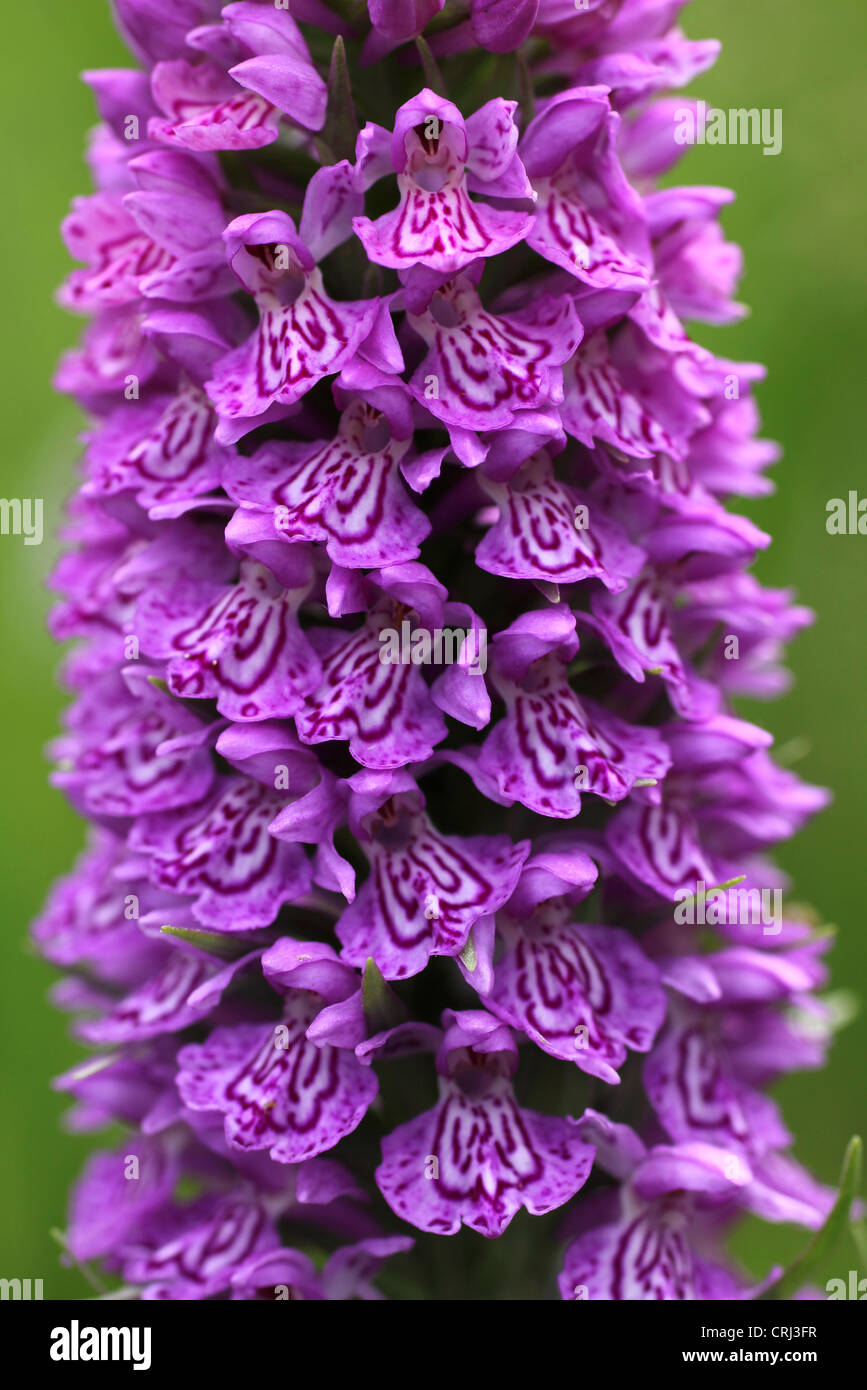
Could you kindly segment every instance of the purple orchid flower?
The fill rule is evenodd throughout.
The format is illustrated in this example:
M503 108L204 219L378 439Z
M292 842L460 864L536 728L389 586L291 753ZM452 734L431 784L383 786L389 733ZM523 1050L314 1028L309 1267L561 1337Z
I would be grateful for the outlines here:
M204 25L190 30L186 36L186 48L199 50L207 56L197 64L182 58L156 63L151 81L154 102L166 115L150 119L147 133L156 141L197 151L257 149L277 139L281 114L286 114L306 130L320 130L325 120L326 86L311 60L303 36L288 9L243 2L223 7L220 25Z
M377 126L367 126L359 137L357 171L366 188L386 173L389 160L396 175L401 198L398 209L374 222L361 216L354 219L354 229L371 261L402 271L421 266L448 275L461 270L480 257L494 256L507 250L528 235L532 215L471 201L469 190L495 197L533 200L534 192L517 152L518 131L514 118L516 103L497 99L486 104L465 121L456 107L427 88L397 111L393 135Z
M509 1030L481 1010L444 1014L445 1032L436 1058L441 1080L438 1106L392 1132L383 1142L383 1161L376 1174L377 1184L391 1207L418 1228L440 1234L454 1234L463 1223L487 1237L499 1236L522 1206L537 1216L561 1206L584 1184L593 1160L593 1147L582 1140L573 1121L522 1110L513 1096L510 1078L515 1067L517 1050Z

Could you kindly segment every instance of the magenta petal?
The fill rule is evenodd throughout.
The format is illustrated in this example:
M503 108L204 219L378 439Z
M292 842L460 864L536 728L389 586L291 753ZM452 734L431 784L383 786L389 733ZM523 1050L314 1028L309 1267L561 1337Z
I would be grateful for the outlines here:
M270 290L259 295L260 323L249 341L220 359L215 366L213 378L204 384L221 418L249 422L245 428L252 429L257 419L274 403L293 405L322 377L339 372L355 355L374 325L379 307L376 302L333 302L324 290L319 270L311 271L299 296L285 308Z
M207 1298L228 1288L235 1271L247 1258L278 1245L277 1234L263 1207L248 1198L208 1197L181 1209L176 1209L148 1229L146 1239L132 1247L123 1264L124 1277L133 1283L143 1285L143 1299L191 1300Z
M502 836L449 837L438 834L423 815L402 817L394 834L385 823L382 840L371 847L371 874L353 904L340 917L336 929L344 947L344 958L362 966L371 955L387 980L405 978L421 971L432 954L458 955L474 922L501 907L513 890L529 848L526 842L514 845Z
M571 300L546 297L535 302L533 309L519 315L495 316L483 309L477 292L464 276L441 288L424 315L410 316L410 322L428 345L428 354L411 379L411 390L417 401L444 423L470 429L503 429L520 417L520 412L562 400L562 364L571 356L580 341L582 331Z
M488 485L500 514L475 551L478 565L485 570L509 578L538 580L556 584L599 578L612 593L621 591L642 566L642 551L630 542L618 523L608 517L604 505L556 480L548 456L540 453L520 470L508 485Z
M420 32L432 16L442 10L446 0L368 0L368 5L371 23L381 33L393 41L400 42L409 39Z
M185 1104L195 1110L218 1110L225 1115L226 1138L231 1146L248 1151L266 1149L277 1163L296 1163L326 1151L357 1127L378 1091L376 1075L357 1061L352 1051L308 1042L304 1034L317 1009L302 995L288 1004L284 1022L275 1028L250 1025L216 1030L205 1044L186 1047L179 1056L178 1088Z
M521 1206L537 1216L560 1206L578 1191L589 1174L594 1150L580 1139L573 1122L519 1109L507 1080L492 1084L484 1095L475 1099L448 1083L436 1108L399 1127L383 1140L383 1161L375 1174L378 1186L393 1210L413 1225L435 1234L455 1234L463 1224L489 1238L501 1235Z
M197 612L191 601L189 617L175 609L172 622L161 621L167 610L156 596L144 602L139 612L146 643L152 631L160 630L159 653L168 657L167 676L171 693L187 699L215 699L220 713L240 721L291 715L299 709L306 693L316 684L320 666L298 623L297 613L305 588L285 589L269 571L249 561L243 565L240 582L220 592ZM166 602L171 609L175 595L168 594Z
M292 54L265 54L247 59L230 69L231 76L243 87L257 94L272 106L282 111L307 129L320 130L324 124L326 109L326 86L309 59Z
M282 797L243 778L224 779L212 797L186 810L141 817L134 833L132 842L149 856L150 871L159 885L192 898L195 917L204 926L232 932L268 925L280 904L303 896L311 882L309 863L299 847L280 843L268 834L268 826L285 802Z
M279 133L279 114L267 99L238 85L215 64L192 65L183 60L159 64L153 73L152 88L155 101L165 113L165 118L151 118L148 129L151 138L164 144L197 152L256 149L273 142Z
M650 1099L668 1133L676 1140L698 1140L721 1146L740 1156L760 1155L769 1149L783 1147L790 1141L772 1100L745 1085L738 1079L712 1026L704 1026L699 1019L691 1023L669 1026L645 1064L645 1085Z
M382 435L383 418L377 410L357 402L345 412L336 439L300 448L276 444L265 447L248 460L239 458L225 473L225 486L234 499L256 509L267 509L273 515L276 531L289 541L323 541L333 561L349 568L371 568L415 558L431 526L411 503L399 475L400 464L410 444Z
M665 1017L666 1003L656 969L626 933L614 928L569 923L568 914L552 906L524 924L504 917L499 928L507 953L496 963L494 988L487 1001L493 1013L522 1030L544 1051L610 1083L619 1082L618 1069L626 1059L628 1049L648 1051Z
M540 8L540 0L472 0L471 11L473 32L478 42L484 47L496 53L505 53L518 48L530 34Z
M597 1227L581 1237L569 1248L560 1281L561 1298L568 1300L640 1301L645 1300L692 1300L696 1298L696 1263L688 1241L689 1213L674 1203L671 1207L651 1207L613 1225Z

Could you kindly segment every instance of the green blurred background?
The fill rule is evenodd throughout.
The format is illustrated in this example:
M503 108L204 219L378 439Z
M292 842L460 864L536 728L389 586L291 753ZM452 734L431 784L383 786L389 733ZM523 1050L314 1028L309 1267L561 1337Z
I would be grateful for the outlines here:
M811 902L841 930L833 958L835 986L867 996L867 934L862 918L866 892L864 704L867 537L827 536L825 502L859 487L867 494L862 461L867 287L863 54L867 45L867 6L860 0L817 5L810 0L696 0L684 13L688 34L723 40L721 61L693 89L712 105L783 108L783 150L778 157L764 157L760 147L697 147L680 167L678 182L730 185L739 196L724 218L728 234L745 248L747 268L740 295L753 314L736 327L701 334L703 342L730 357L766 362L770 375L759 396L767 435L783 442L786 457L774 472L778 495L746 509L775 538L757 573L768 584L794 584L820 620L791 650L794 690L776 705L742 711L771 727L779 745L804 737L810 742L797 770L835 791L834 805L778 856L793 878L796 897ZM82 156L84 133L95 119L90 94L77 80L81 69L127 65L125 51L113 31L106 0L44 0L8 8L4 21L7 60L0 88L5 149L5 209L1 224L5 317L1 378L7 395L2 495L45 497L46 541L27 548L20 537L0 537L2 613L2 882L5 949L0 979L3 1102L0 1153L0 1276L43 1277L46 1298L87 1295L79 1272L61 1268L49 1228L64 1225L67 1188L94 1140L66 1135L59 1124L66 1102L49 1090L49 1079L81 1055L66 1036L65 1019L45 1002L52 975L26 948L27 927L53 878L67 870L82 840L81 826L47 782L42 746L54 734L63 698L53 679L58 653L43 629L48 600L43 581L57 554L52 536L64 498L73 487L79 417L75 406L51 392L50 377L59 352L75 341L81 325L54 307L52 293L69 268L57 229L71 198L89 188ZM846 1141L854 1130L865 1131L867 1016L863 1013L838 1036L827 1071L793 1076L777 1089L802 1158L823 1180L835 1181ZM804 1240L800 1231L749 1222L736 1238L738 1254L757 1272L792 1255ZM842 1275L858 1261L842 1240L821 1278Z

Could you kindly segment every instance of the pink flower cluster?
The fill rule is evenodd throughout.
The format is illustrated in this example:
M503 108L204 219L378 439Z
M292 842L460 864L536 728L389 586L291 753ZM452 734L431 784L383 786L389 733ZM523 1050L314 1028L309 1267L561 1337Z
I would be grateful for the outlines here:
M96 192L76 200L63 231L76 268L61 297L91 322L57 377L88 413L80 490L70 506L53 633L77 642L63 669L72 693L54 779L93 826L91 843L34 928L42 952L67 972L56 993L96 1056L61 1079L80 1130L124 1121L129 1137L91 1160L73 1198L68 1243L79 1260L98 1258L144 1299L369 1298L412 1285L438 1297L431 1246L464 1226L489 1237L562 1208L537 1250L564 1299L749 1298L721 1243L739 1214L820 1226L831 1199L797 1164L768 1084L785 1071L821 1065L825 1041L822 942L808 922L720 920L708 936L675 911L700 886L741 882L745 901L784 882L769 856L825 799L771 760L769 734L732 712L737 695L775 696L785 684L780 650L810 616L747 572L768 537L725 504L765 493L774 447L756 439L758 365L724 361L692 340L684 321L732 322L740 257L719 228L725 189L655 184L679 157L671 92L709 66L717 45L687 40L676 25L681 0L370 0L369 7L320 1L114 0L119 24L141 67L86 74L102 116L89 147ZM412 634L459 634L430 659L383 660L384 641L408 622ZM498 53L510 89L490 94L478 47ZM509 1290L510 1269L491 1259L489 1297Z

